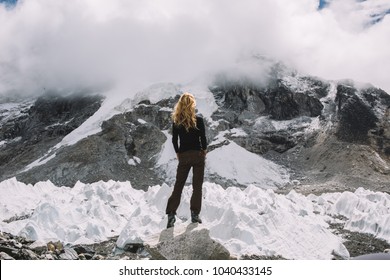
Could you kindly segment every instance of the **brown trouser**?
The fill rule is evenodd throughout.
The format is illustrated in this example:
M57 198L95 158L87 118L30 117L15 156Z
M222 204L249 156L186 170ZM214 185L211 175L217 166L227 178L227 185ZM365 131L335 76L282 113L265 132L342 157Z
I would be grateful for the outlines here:
M199 151L195 151L191 150L179 154L179 163L177 169L176 180L173 191L168 201L166 210L166 214L176 214L176 211L179 206L181 198L181 195L191 167L193 168L193 191L192 196L190 202L190 210L196 214L200 214L202 199L202 187L204 176L205 161L205 157L203 153Z

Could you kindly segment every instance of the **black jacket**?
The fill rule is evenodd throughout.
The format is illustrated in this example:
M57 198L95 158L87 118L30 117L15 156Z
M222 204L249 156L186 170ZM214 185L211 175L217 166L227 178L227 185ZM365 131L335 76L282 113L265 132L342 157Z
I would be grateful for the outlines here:
M190 150L207 150L207 142L205 134L205 128L204 121L202 117L196 116L196 128L190 128L188 132L186 130L183 125L175 125L173 122L172 129L172 136L173 134L172 140L174 148L177 153L181 153ZM178 140L180 138L180 145L179 147Z

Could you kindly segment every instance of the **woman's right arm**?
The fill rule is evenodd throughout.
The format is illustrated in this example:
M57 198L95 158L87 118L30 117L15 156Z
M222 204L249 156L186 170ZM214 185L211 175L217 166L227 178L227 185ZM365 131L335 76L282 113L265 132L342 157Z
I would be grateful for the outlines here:
M179 152L178 139L178 129L173 122L172 127L172 141L176 154L180 153Z

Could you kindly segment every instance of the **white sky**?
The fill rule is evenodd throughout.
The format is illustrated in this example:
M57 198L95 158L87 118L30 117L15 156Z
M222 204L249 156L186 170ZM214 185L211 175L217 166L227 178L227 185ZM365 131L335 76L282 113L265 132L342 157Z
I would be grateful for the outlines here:
M390 14L374 25L369 25L370 16L390 9L390 0L370 0L361 2L353 0L333 0L327 8L318 12L318 0L142 0L81 0L77 1L59 0L19 0L19 4L13 9L6 9L4 5L0 5L0 94L12 90L29 93L47 88L70 89L89 86L118 85L129 90L144 88L153 82L177 82L189 80L206 71L213 71L231 66L244 54L252 51L285 61L293 65L303 72L329 79L351 78L363 82L369 82L390 92L390 35Z

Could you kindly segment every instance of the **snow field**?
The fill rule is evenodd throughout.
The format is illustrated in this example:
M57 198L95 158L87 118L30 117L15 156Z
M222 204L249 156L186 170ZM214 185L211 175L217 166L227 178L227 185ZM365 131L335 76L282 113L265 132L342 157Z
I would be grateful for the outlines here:
M293 191L286 195L277 194L271 189L263 189L250 185L244 190L234 187L225 190L219 185L205 182L203 189L203 205L201 216L204 222L197 227L210 229L210 236L225 246L234 255L239 256L245 254L270 255L280 255L289 259L330 259L333 252L345 257L349 255L340 238L329 229L328 222L338 222L336 215L344 215L347 219L345 226L348 230L371 233L390 242L390 198L388 194L359 189L354 193L347 192L304 196ZM146 191L133 189L129 182L102 181L91 184L77 183L74 188L58 187L49 182L40 182L34 185L26 185L13 178L0 183L0 213L1 217L0 230L40 241L58 240L72 244L85 244L103 241L110 237L119 235L117 246L122 247L129 243L156 243L167 222L165 211L166 202L173 189L166 184L151 187ZM189 202L192 190L189 186L184 189L175 227L175 234L182 232L190 223ZM15 216L21 219L12 220Z

